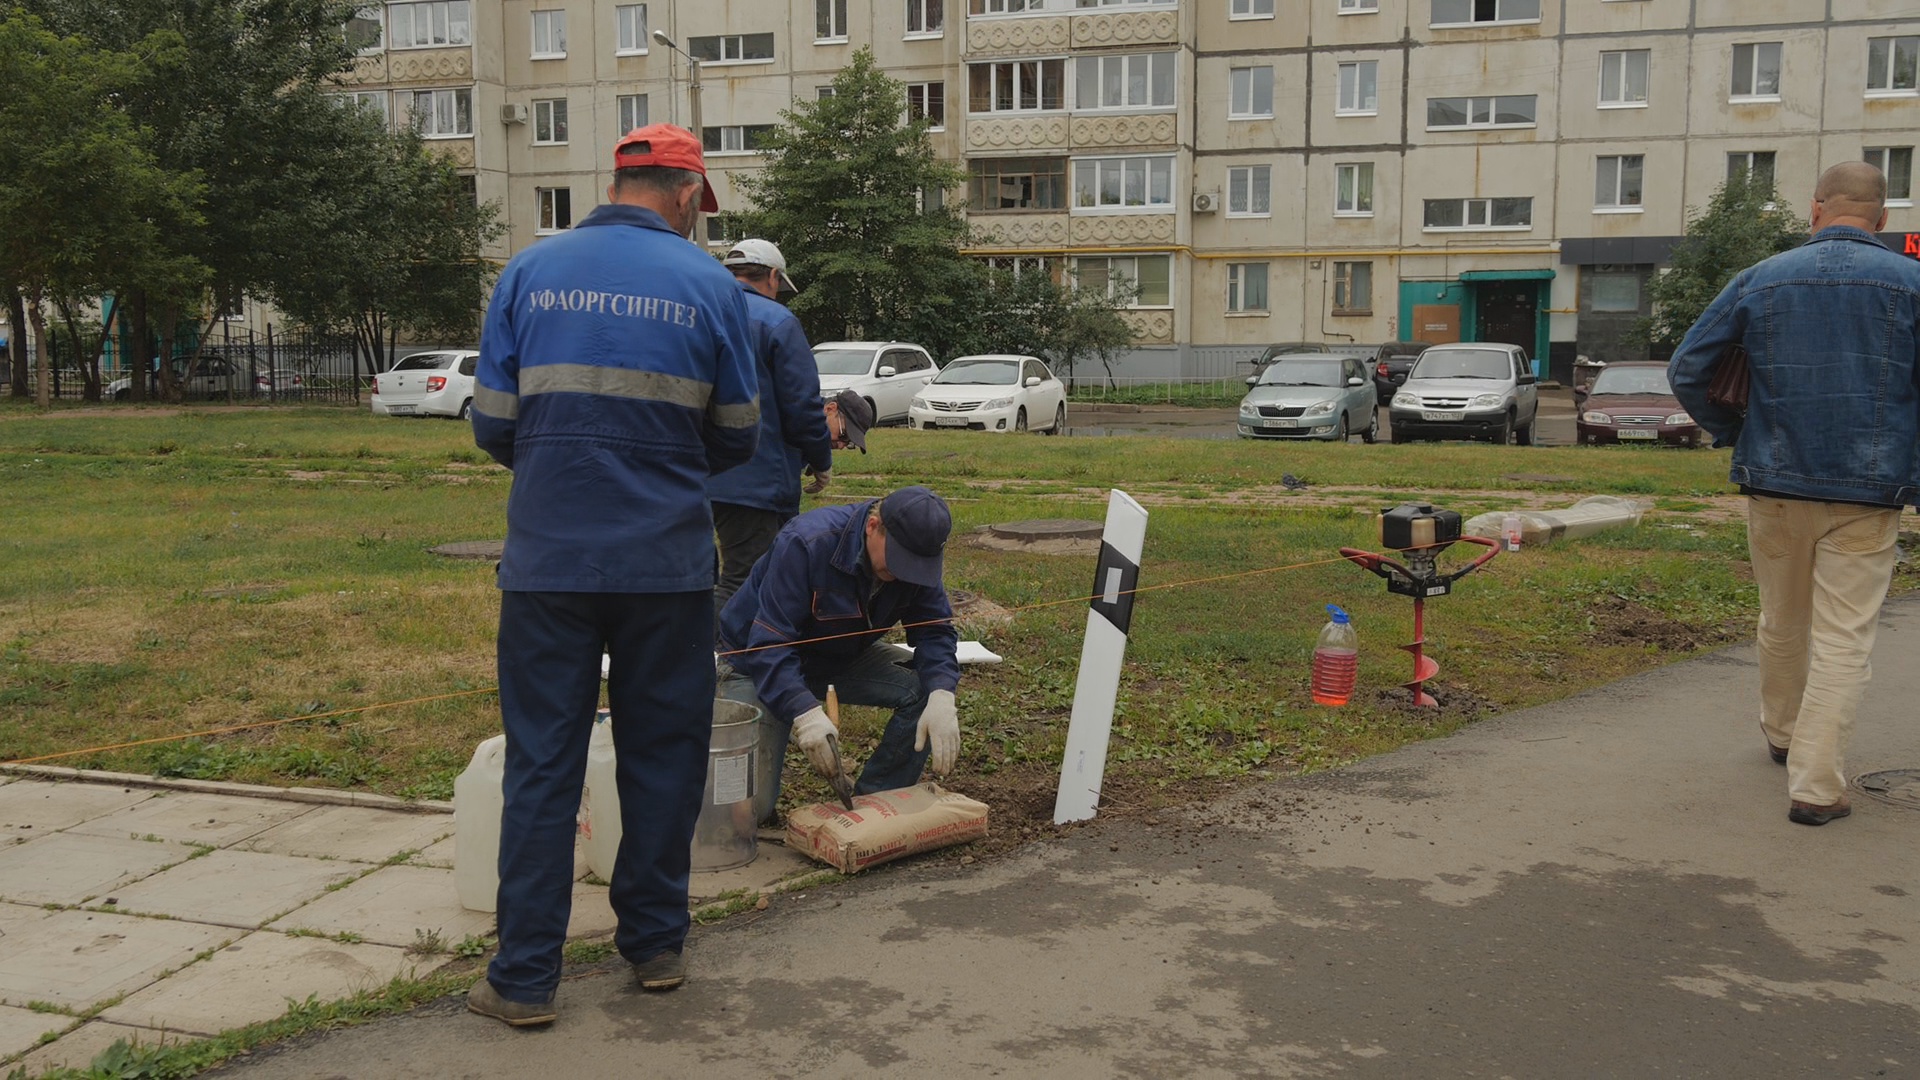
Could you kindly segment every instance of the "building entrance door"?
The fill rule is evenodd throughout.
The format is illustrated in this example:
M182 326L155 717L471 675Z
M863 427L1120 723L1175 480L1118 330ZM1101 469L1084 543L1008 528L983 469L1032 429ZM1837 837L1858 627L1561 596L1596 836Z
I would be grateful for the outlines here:
M1483 282L1477 286L1478 341L1522 346L1531 360L1537 341L1537 287L1534 281Z

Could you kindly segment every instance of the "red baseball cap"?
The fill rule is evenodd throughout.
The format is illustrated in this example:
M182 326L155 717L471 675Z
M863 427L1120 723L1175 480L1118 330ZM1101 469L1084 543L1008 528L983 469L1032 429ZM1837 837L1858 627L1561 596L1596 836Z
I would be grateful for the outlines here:
M671 124L659 123L633 129L618 140L614 150L614 168L641 167L663 167L687 170L701 174L703 181L702 213L716 213L719 208L712 186L706 179L702 145L698 137L686 129Z

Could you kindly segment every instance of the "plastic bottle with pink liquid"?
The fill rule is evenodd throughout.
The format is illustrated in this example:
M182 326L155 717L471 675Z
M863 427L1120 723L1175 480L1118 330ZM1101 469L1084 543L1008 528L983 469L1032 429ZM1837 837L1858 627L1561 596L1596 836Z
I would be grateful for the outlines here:
M1312 657L1312 694L1316 704L1327 706L1345 706L1350 700L1355 687L1357 668L1357 636L1347 613L1336 605L1326 605L1331 619L1320 632Z

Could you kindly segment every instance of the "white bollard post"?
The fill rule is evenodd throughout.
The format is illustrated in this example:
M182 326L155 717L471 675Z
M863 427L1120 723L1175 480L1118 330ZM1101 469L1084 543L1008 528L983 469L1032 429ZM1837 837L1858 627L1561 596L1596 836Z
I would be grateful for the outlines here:
M1130 621L1148 515L1143 506L1118 489L1111 491L1063 760L1054 818L1055 824L1092 819L1096 814Z

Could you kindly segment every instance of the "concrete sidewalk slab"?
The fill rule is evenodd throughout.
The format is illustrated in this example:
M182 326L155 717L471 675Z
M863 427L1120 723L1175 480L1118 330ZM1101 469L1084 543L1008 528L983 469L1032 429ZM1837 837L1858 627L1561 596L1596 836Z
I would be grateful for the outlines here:
M408 861L412 864L450 869L454 868L455 841L454 836L450 835L420 850Z
M248 929L253 929L322 895L330 886L347 881L366 871L365 864L318 860L246 851L222 850L189 860L117 891L118 910Z
M105 836L58 832L0 851L0 897L17 903L74 905L107 895L115 889L192 856L196 849L173 843L132 839L125 835Z
M352 807L323 807L272 827L236 846L247 850L305 857L380 863L403 851L417 851L427 848L452 832L451 815L372 810Z
M399 948L366 944L352 944L264 931L250 934L203 961L150 986L100 1014L103 1019L146 1027L207 1035L279 1017L292 1005L314 997L325 1003L385 985L395 977L440 964L439 957L418 963Z
M316 810L314 805L235 796L169 793L158 795L140 805L97 818L72 828L72 832L100 836L155 836L175 842L207 846L224 847L258 834L273 826Z
M0 1002L22 1005L40 1000L82 1011L120 994L137 990L192 960L197 953L226 943L240 934L230 929L185 922L89 911L62 911L37 926L25 945L0 951Z
M815 862L781 844L762 841L757 844L756 859L745 866L723 871L697 872L690 875L689 893L692 906L699 907L729 893L740 892L763 892L790 878L815 871L831 869Z
M610 905L608 887L576 882L572 889L570 913L566 936L570 940L611 935L617 928L618 920Z
M434 868L399 865L379 869L344 888L328 894L270 924L276 930L309 929L329 935L342 932L358 933L368 942L412 948L423 935L437 935L444 946L452 947L468 937L492 934L494 915L462 909L456 897L452 871Z
M187 1041L187 1036L148 1029L131 1027L98 1019L87 1022L63 1036L57 1041L32 1052L6 1068L21 1068L28 1077L36 1077L47 1071L60 1068L85 1069L93 1059L120 1040L136 1046L169 1045Z
M4 942L9 935L30 934L32 925L51 917L52 912L42 906L0 901L0 942ZM7 944L17 948L21 938Z
M15 839L31 839L48 832L69 828L89 820L134 806L153 797L154 792L83 783L45 784L12 784L0 792L0 843Z
M0 1006L0 1061L10 1056L23 1053L37 1046L45 1033L62 1031L74 1024L74 1017L56 1014L47 1014L20 1007Z

